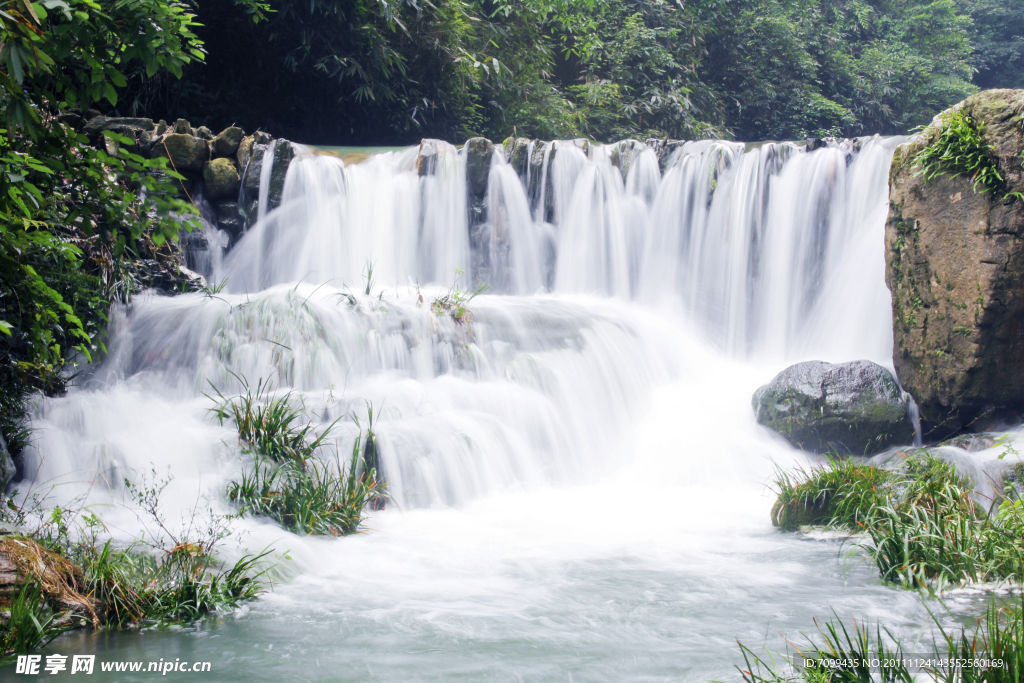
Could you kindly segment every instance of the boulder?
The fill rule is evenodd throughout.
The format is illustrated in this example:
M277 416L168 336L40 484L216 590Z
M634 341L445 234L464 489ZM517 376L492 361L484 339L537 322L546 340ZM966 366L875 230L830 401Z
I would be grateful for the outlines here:
M1023 191L1021 117L1024 112L1024 90L994 90L977 93L940 115L917 137L897 149L889 174L890 205L886 231L886 280L892 295L895 370L902 385L919 405L923 438L928 442L943 439L961 430L980 431L997 427L1000 422L1019 422L1024 402L1024 202L1007 194ZM944 175L926 181L913 159L939 137L946 114L960 110L980 126L981 138L992 148L989 158L1005 181L1004 191L975 193L971 177Z
M173 133L163 138L162 142L155 146L157 155L169 157L175 169L180 172L200 171L209 158L209 150L206 141L185 134Z
M204 126L200 126L194 132L195 136L200 138L204 140L211 141L214 139L214 135L208 127Z
M192 134L192 129L190 124L187 120L183 119L179 119L175 121L173 128L173 133L177 134L190 135Z
M843 454L871 455L896 445L913 443L914 427L908 415L902 391L890 372L877 364L864 360L839 364L811 361L796 364L779 373L772 381L755 392L752 402L757 422L779 433L796 447L819 453L835 450Z
M205 186L205 197L211 201L223 198L237 196L240 183L239 173L234 161L228 158L216 158L206 164L203 170L203 178Z
M234 155L238 149L243 136L243 132L241 128L233 126L222 131L214 138L212 146L214 157L228 157Z

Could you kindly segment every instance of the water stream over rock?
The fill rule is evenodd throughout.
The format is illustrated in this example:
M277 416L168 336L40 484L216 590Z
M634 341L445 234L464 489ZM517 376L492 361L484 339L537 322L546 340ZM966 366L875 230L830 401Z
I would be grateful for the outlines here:
M239 392L239 377L301 392L310 419L324 425L342 417L330 440L340 454L348 451L372 405L382 468L395 504L370 515L362 535L335 539L297 537L261 520L239 520L227 556L272 547L282 556L275 590L241 613L176 631L70 635L49 647L65 654L78 650L109 659L187 658L212 662L217 680L417 681L494 680L643 681L725 679L735 677L736 640L775 647L831 615L883 617L892 628L914 633L929 620L916 595L885 586L836 540L776 532L769 521L772 464L806 463L806 457L754 423L750 394L790 362L868 359L892 367L892 331L882 252L889 162L898 138L838 142L810 153L791 143L692 142L659 152L643 145L529 144L521 169L496 148L479 216L470 209L465 153L449 145L377 154L357 164L305 149L290 164L280 207L265 213L262 182L259 219L224 257L210 260L210 282L227 281L223 293L140 297L113 313L108 358L64 398L41 400L32 423L37 435L25 468L55 502L83 495L116 535L127 539L140 529L120 483L151 471L174 474L163 501L174 523L188 524L193 510L227 511L223 485L241 469L234 432L211 419L209 391ZM472 300L467 323L431 311L431 301L454 284L465 291L487 282L492 290Z

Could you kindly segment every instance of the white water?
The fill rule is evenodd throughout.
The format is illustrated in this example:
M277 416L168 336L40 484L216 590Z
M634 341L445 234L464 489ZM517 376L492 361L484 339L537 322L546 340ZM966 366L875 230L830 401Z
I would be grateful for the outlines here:
M308 154L291 165L281 207L259 220L222 262L229 294L142 297L113 315L109 357L69 396L40 402L28 464L38 491L54 485L50 503L83 496L116 536L129 539L141 524L126 502L122 479L138 480L151 468L175 476L162 501L172 525L196 508L228 511L220 492L241 467L234 433L211 420L206 391L238 392L237 376L301 392L311 420L326 424L342 416L331 443L346 454L369 405L374 406L382 467L395 504L370 516L361 535L331 540L296 537L260 520L239 521L225 557L271 546L281 553L284 580L243 614L180 632L69 637L50 646L53 651L97 652L105 659L210 659L219 680L472 680L708 680L734 677L735 641L784 648L780 635L813 630L813 619L832 615L881 617L893 628L913 633L929 620L915 595L884 586L837 542L776 532L769 524L771 466L805 462L804 457L756 425L749 405L752 391L788 364L803 359L891 361L891 322L882 260L887 168L898 140L873 138L807 153L790 144L691 143L676 152L663 176L651 150L635 149L626 179L610 161L610 148L594 147L588 157L572 143L544 145L537 193L497 155L491 166L482 259L471 253L464 159L455 148L441 146L433 174L417 176L415 150L381 154L350 168L331 156ZM461 288L488 281L498 292L473 299L469 326L432 314L429 303L452 284L459 268ZM549 178L554 223L544 222Z

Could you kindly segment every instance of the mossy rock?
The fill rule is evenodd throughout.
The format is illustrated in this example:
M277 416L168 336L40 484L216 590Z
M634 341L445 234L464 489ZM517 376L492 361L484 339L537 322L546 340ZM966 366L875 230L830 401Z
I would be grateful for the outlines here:
M156 147L158 156L167 156L172 163L173 169L179 172L197 172L203 170L203 166L209 160L209 149L206 141L186 134L172 133L164 138L161 144Z
M206 164L203 173L206 199L213 200L237 196L240 184L239 173L234 161L229 158L222 157L213 160Z
M212 148L214 157L229 157L236 154L243 137L243 130L235 125L222 131L213 139Z

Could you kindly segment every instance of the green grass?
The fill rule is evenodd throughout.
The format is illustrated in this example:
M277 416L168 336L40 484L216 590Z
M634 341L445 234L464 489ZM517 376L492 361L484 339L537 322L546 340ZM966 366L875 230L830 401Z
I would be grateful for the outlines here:
M972 499L972 485L952 465L923 451L909 453L897 471L886 471L853 461L832 459L823 467L777 473L775 483L779 496L772 512L773 523L788 530L808 523L865 532L865 541L859 544L885 581L937 591L968 582L1003 581L1020 582L1024 577L1024 505L1020 500L1004 499L991 516Z
M334 425L329 426L319 435L310 423L303 420L304 408L298 398L291 392L275 398L270 384L260 379L254 390L245 379L236 375L243 388L243 393L237 397L226 398L214 387L218 403L211 409L221 425L230 420L237 426L240 442L245 449L278 462L293 461L303 465L322 446Z
M941 683L1021 683L1024 679L1024 596L1012 606L1000 607L991 601L985 613L972 630L965 627L948 631L933 614L936 634L933 638L930 652L918 644L909 653L891 631L876 623L873 629L863 622L849 625L836 617L818 626L818 632L801 647L792 646L793 652L778 661L768 653L760 654L739 642L744 664L737 667L745 683L912 683L923 679ZM923 657L938 660L1001 660L1001 665L987 668L961 667L944 664L916 669L909 660ZM839 661L840 665L821 665L821 660Z
M7 624L0 624L0 666L7 664L18 654L28 652L42 647L63 633L77 626L78 622L58 619L58 614L50 606L41 588L35 582L26 582L11 601Z
M908 652L893 633L877 623L872 630L866 623L845 624L838 616L818 626L818 632L788 656L777 660L768 653L760 654L739 642L744 666L736 668L745 683L875 683L883 682L908 683L925 679L941 683L1019 683L1024 679L1024 597L1012 607L1000 607L991 601L973 631L966 628L947 631L933 614L937 634L933 637L930 653L919 645ZM1001 667L977 668L942 665L916 670L909 659L923 656L938 659L1001 659ZM821 659L843 664L822 667Z
M366 507L372 507L384 497L383 487L376 482L376 471L372 469L359 472L362 449L362 437L356 437L348 467L344 468L339 460L332 464L310 459L303 465L293 460L279 462L255 453L251 465L244 469L239 480L229 484L227 493L229 500L239 506L243 514L266 517L275 520L285 528L302 534L340 536L356 532L363 519L363 512Z
M803 525L823 525L854 530L861 528L864 518L874 506L884 501L893 479L892 474L878 468L862 464L851 458L830 457L823 466L808 469L798 468L791 471L776 470L774 487L778 494L777 500L772 510L773 525L786 529L794 529Z

